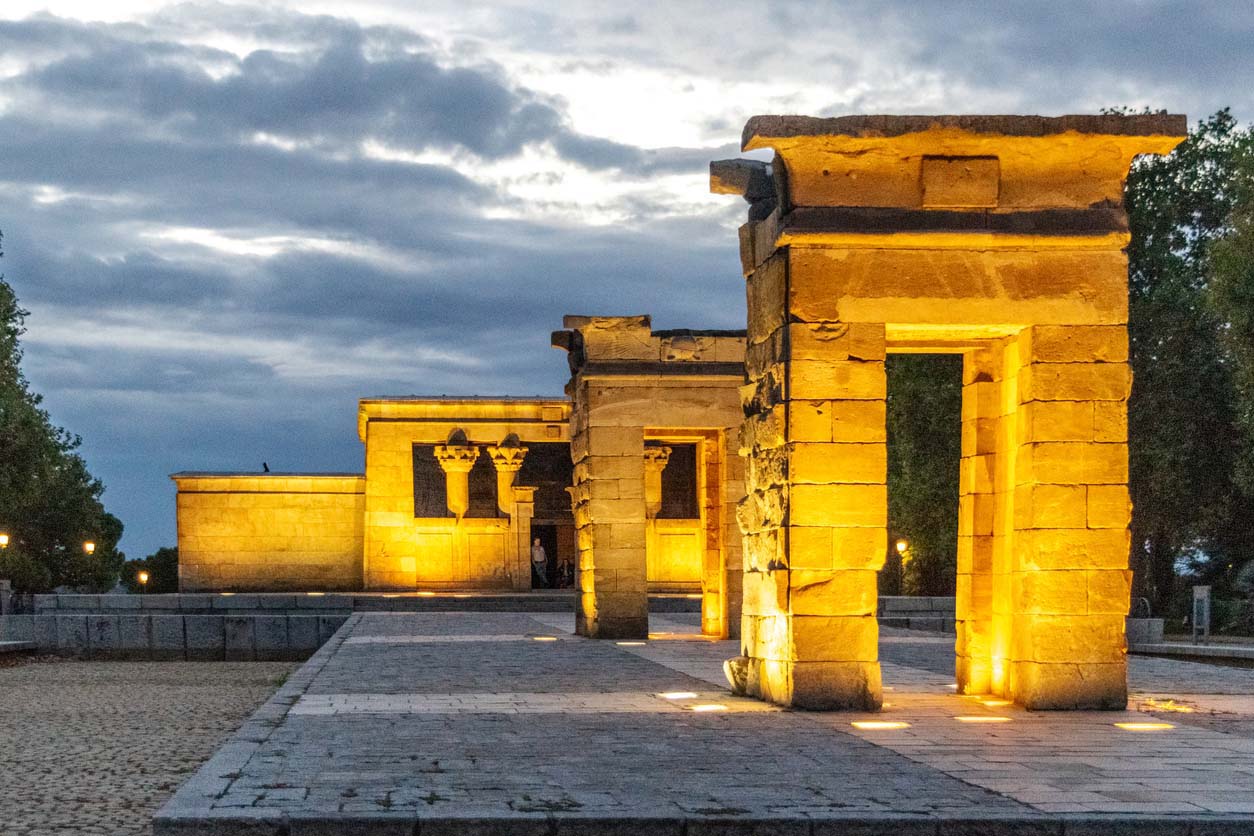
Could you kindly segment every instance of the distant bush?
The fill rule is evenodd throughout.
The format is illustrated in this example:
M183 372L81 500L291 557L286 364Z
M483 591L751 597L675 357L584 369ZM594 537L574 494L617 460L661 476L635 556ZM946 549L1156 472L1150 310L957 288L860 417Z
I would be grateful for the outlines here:
M121 581L130 593L146 593L153 594L178 592L178 548L164 547L144 559L127 561L122 567ZM149 581L145 589L138 581L138 573L145 570L149 572Z

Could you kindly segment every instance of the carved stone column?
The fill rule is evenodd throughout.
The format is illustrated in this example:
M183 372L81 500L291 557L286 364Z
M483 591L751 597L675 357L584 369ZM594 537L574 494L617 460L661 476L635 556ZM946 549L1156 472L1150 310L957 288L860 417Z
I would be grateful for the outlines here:
M662 473L667 465L672 451L670 447L646 447L644 451L644 489L647 519L651 520L655 519L660 510L662 502Z
M517 436L512 434L498 446L490 446L486 448L496 470L497 484L497 498L498 508L506 515L513 515L512 507L514 500L513 489L517 474L523 464L528 448L521 445Z
M468 510L468 475L479 455L478 447L471 445L448 444L434 447L433 451L435 456L445 473L446 481L446 503L448 508L459 521Z

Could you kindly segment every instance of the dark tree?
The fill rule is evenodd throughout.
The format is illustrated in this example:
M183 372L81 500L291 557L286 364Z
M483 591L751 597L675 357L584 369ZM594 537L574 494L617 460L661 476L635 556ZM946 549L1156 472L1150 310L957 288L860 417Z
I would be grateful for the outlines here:
M0 277L0 530L11 536L6 562L24 560L46 570L46 581L40 581L40 571L21 570L23 578L33 578L29 586L69 586L99 590L113 586L123 557L116 547L122 533L122 522L105 511L100 499L104 485L92 477L78 451L80 438L53 424L47 412L40 407L42 397L32 391L20 368L22 354L19 342L28 313L21 308L11 287ZM84 553L84 542L96 543L94 554Z

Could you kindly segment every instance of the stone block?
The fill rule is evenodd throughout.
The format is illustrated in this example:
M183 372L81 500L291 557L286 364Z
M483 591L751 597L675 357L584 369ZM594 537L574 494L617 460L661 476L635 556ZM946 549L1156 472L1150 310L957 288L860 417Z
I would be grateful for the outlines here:
M89 615L87 618L88 652L93 655L100 654L107 655L114 654L121 649L119 618L115 615Z
M1029 710L1122 710L1126 708L1127 698L1126 662L1121 660L1108 663L1045 663L1033 661L1020 661L1012 663L1013 699Z
M101 607L102 611L125 611L138 610L141 605L141 596L125 594L112 594L101 596Z
M1131 535L1126 530L1112 529L1082 529L1024 531L1018 534L1018 551L1021 570L1086 569L1127 569Z
M182 608L181 600L183 596L179 594L146 594L137 596L141 610L172 612L179 612Z
M233 610L250 611L258 609L258 596L253 594L219 594L213 598L213 611L228 611Z
M794 662L775 660L749 660L748 692L775 703L807 710L852 710L879 711L882 698L882 684L878 662Z
M1128 359L1128 340L1126 327L1117 325L1112 326L1039 325L1028 329L1024 359L1033 363L1125 363Z
M212 611L217 595L205 593L185 593L178 595L177 607L180 611L186 613L200 613Z
M784 324L787 311L787 292L788 258L786 253L780 253L768 259L746 279L747 303L747 325L748 341L750 345L763 341Z
M0 641L11 641L32 642L36 641L34 621L37 616L29 615L10 615L0 616Z
M882 527L887 525L887 489L885 485L794 485L790 491L789 504L790 524L801 526L819 526Z
M854 361L830 362L815 360L793 360L788 365L787 397L791 399L816 400L883 400L886 396L886 376L883 361Z
M787 403L788 419L788 440L798 442L828 442L833 440L832 402L827 400L810 400L792 399ZM777 443L763 446L767 449L778 446Z
M1131 371L1129 365L1122 363L1037 363L1023 367L1019 374L1019 393L1021 402L1038 401L1127 401L1131 387Z
M55 594L37 594L32 597L32 603L35 615L46 611L54 611L58 609L59 603L59 596Z
M832 423L831 440L835 442L860 443L881 443L886 441L886 403L882 400L833 400L830 407Z
M993 533L997 503L994 494L968 494L959 496L959 522L958 533L962 536L989 536Z
M255 649L259 657L266 658L273 658L277 654L283 654L289 650L288 624L289 618L285 615L258 615L253 617Z
M870 614L863 616L820 616L794 615L790 620L790 644L787 650L789 660L802 662L824 662L828 661L851 662L875 662L878 657L878 627L874 612L874 604L870 604ZM871 597L874 597L874 573L870 573Z
M314 651L322 644L319 634L319 624L320 616L312 615L288 615L287 620L287 631L289 647L294 651Z
M1094 404L1094 440L1100 442L1127 442L1127 411L1126 404L1121 402L1103 402Z
M220 660L224 658L225 638L225 620L232 617L218 615L188 615L183 617L185 628L186 655L189 660Z
M1084 615L1088 613L1088 573L1084 570L1057 570L1051 571L1015 572L1011 578L1012 606L1015 613L1036 615Z
M225 616L221 621L223 636L223 654L226 661L252 661L257 657L256 638L256 616ZM189 624L189 654L192 648L190 626Z
M1015 527L1021 529L1055 529L1087 527L1088 511L1087 488L1083 485L1032 484L1018 486L1015 491ZM991 526L988 531L978 532L992 535ZM987 495L989 503L993 501L992 495Z
M58 652L65 655L83 655L87 653L90 647L89 642L86 615L56 615L56 647Z
M319 645L325 643L334 633L340 629L349 617L345 615L323 615L318 617L318 627Z
M40 614L33 617L33 639L38 649L42 652L54 652L58 649L57 628L57 616L53 614Z
M152 617L148 615L120 615L118 619L119 651L123 653L146 654L152 647L153 642L152 631Z
M185 617L181 615L152 615L150 619L152 640L152 651L156 657L178 659L186 658L187 652L187 643Z
M1019 443L1061 441L1087 442L1095 439L1095 403L1088 401L1033 401L1020 406Z
M885 444L811 443L792 443L789 450L789 474L794 483L822 484L851 483L881 484L887 481L887 448Z
M864 361L883 361L886 355L884 326L880 324L829 322L793 322L788 325L787 353L791 360L813 360L825 362Z
M1020 485L1032 483L1045 484L1077 485L1126 484L1128 476L1128 459L1126 446L1122 444L1109 444L1070 442L1048 442L1021 445L1016 461L1016 482Z
M1091 528L1109 528L1124 529L1130 524L1132 507L1127 485L1092 485L1087 488L1087 525Z
M786 606L795 616L875 616L877 604L877 575L875 571L861 570L825 571L793 568L789 573L789 593Z
M283 594L263 594L257 596L258 604L260 610L291 610L303 605L297 601L302 596Z
M742 576L742 614L754 616L766 616L778 614L787 610L789 597L789 572L785 570L773 571L747 571Z
M1097 663L1103 664L1121 662L1125 655L1125 611L1118 614L1077 615L1017 615L1014 621L1013 656L1020 660L1052 664ZM1084 588L1083 573L1073 573L1081 576L1080 585Z
M1087 580L1087 609L1089 614L1095 614L1125 616L1129 609L1131 597L1132 570L1109 569L1111 570L1089 570L1085 572Z

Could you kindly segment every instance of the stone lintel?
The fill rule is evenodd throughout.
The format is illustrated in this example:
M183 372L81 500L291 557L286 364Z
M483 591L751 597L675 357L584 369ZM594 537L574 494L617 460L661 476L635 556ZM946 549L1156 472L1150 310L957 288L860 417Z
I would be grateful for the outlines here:
M821 233L874 235L888 233L981 233L1042 236L1103 236L1112 233L1128 233L1127 215L1120 209L1105 207L1085 209L1048 209L1032 211L958 210L908 209L889 207L797 207L780 219L779 234L792 236Z
M1075 114L1053 117L1029 115L853 115L827 118L791 115L760 115L749 118L742 135L742 151L771 146L772 140L801 137L839 136L858 138L889 138L940 129L952 129L974 134L992 134L1014 137L1045 137L1067 133L1114 136L1183 136L1187 134L1187 119L1184 114L1160 114L1108 115Z

